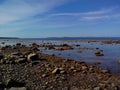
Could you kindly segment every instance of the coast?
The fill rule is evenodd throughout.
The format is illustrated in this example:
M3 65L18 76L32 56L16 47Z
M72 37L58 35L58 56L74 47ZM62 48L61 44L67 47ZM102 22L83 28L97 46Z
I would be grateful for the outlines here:
M20 43L16 43L18 44L11 46L9 45L0 47L0 89L3 90L120 90L120 76L118 75L113 74L108 70L99 68L98 66L88 65L84 62L80 61L76 61L68 59L63 59L54 55L55 54L51 55L43 54L40 50L39 52L39 47L41 47L41 46L34 43L31 45L27 46ZM64 45L61 48L60 45L58 50L71 49L73 49L70 47L66 45ZM49 49L53 48L54 47L49 47Z

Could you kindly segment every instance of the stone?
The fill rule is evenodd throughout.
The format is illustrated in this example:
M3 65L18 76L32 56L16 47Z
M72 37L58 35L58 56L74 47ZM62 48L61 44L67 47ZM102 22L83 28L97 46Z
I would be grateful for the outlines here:
M66 72L63 70L59 72L62 74L64 74Z
M26 62L26 58L20 58L14 61L17 63L25 63Z
M120 64L120 60L118 60L118 64Z
M101 70L102 73L109 73L109 70L105 69Z
M85 70L89 68L86 66L82 66L82 70Z
M98 56L103 56L105 55L100 52L96 52L95 55Z
M2 54L0 54L0 60L4 58L4 55Z
M1 81L0 83L0 90L2 90L6 87L5 86Z
M25 83L19 82L12 79L8 79L7 81L6 79L5 85L8 87L24 87L25 85Z
M59 68L55 68L52 72L52 74L59 74L60 72Z
M11 55L20 55L22 53L18 52L15 52L11 53Z
M47 76L48 75L44 74L42 76L43 78Z
M76 68L72 66L72 68L71 66L69 70L74 70Z
M26 87L12 87L8 90L27 90Z
M32 53L28 55L27 59L28 61L33 60L31 61L38 59L38 55L36 53Z
M96 87L92 90L100 90L102 88L98 87Z

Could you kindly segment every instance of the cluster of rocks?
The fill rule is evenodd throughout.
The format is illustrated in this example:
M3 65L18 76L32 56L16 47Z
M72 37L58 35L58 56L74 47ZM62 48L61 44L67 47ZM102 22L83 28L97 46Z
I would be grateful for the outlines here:
M72 60L65 60L60 58L53 55L49 55L43 54L38 50L39 45L35 44L35 43L30 46L21 45L20 43L19 43L14 46L9 46L1 47L0 50L0 90L106 90L119 90L120 88L120 76L111 74L109 70L105 69L102 69L96 66L87 65L83 62L79 62ZM66 47L66 45L63 45L63 47Z
M52 50L50 49L57 50L61 50L59 51L66 50L70 50L75 49L73 47L67 44L63 44L61 45L42 45L39 47L44 47L45 49Z
M120 44L120 40L106 40L101 42L104 44Z

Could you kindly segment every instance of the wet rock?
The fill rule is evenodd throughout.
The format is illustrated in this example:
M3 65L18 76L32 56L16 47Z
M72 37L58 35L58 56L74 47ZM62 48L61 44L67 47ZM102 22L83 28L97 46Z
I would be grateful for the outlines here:
M103 56L105 55L100 52L96 52L95 55L98 56Z
M79 47L81 45L77 44L76 46Z
M27 90L26 87L12 87L8 90Z
M118 60L118 64L120 64L120 60Z
M30 61L37 60L38 59L38 55L36 53L32 53L28 55L27 60Z
M55 49L56 48L52 45L49 45L48 49L51 50L51 49Z
M16 46L21 46L21 43L17 43Z

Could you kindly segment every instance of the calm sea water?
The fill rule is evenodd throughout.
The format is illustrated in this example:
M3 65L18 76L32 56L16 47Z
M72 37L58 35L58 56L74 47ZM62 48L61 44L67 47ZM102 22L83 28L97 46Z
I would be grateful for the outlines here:
M55 55L65 59L73 59L79 61L83 61L89 64L94 64L96 62L100 62L102 63L98 66L102 68L106 68L110 70L112 71L110 72L120 75L120 64L118 64L118 60L120 60L120 45L118 44L101 44L101 42L90 42L92 43L85 42L81 42L81 40L120 40L120 38L100 38L102 39L98 38L86 38L82 39L78 38L77 39L73 38L73 39L70 40L72 41L66 41L69 39L65 39L64 42L62 38L62 40L52 40L54 39L50 40L33 39L12 39L8 40L0 39L0 44L1 46L10 45L15 45L17 43L21 43L27 45L34 43L36 43L40 45L44 44L45 42L47 45L49 41L49 44L56 44L54 45L67 44L72 45L74 48L74 50L56 51L58 50L45 50L44 48L40 48L41 51L46 54L51 54L49 55L55 54ZM104 51L103 52L104 56L100 57L95 56L95 50L83 50L80 54L78 51L79 48L99 48ZM78 47L75 45L80 44L80 46ZM2 42L5 42L5 44L2 44Z

